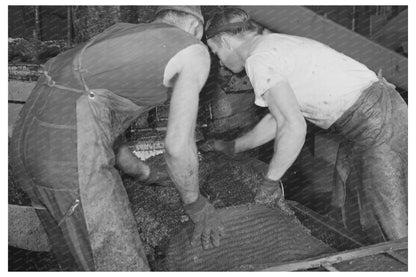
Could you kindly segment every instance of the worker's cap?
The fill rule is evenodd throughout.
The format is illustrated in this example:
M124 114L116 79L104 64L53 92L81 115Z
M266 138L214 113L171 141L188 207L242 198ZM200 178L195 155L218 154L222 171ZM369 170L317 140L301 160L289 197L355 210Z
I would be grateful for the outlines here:
M243 10L238 8L232 7L228 7L219 10L212 15L205 26L205 33L207 40L219 34L226 32L232 32L241 31L246 29L253 23L248 14Z
M204 18L202 14L200 6L159 6L155 13L157 16L160 12L165 11L176 11L186 13L192 15L198 19L203 23L204 23Z

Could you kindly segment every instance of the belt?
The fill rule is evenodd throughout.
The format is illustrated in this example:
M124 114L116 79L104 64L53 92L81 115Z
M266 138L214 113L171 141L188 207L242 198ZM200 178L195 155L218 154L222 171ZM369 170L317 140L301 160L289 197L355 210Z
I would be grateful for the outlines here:
M95 93L91 90L86 90L78 89L61 85L56 83L48 73L48 71L44 70L43 73L45 76L47 80L47 81L42 84L50 87L59 88L57 89L67 90L88 95L91 99L95 97Z
M396 88L396 86L388 82L382 75L382 69L380 68L377 74L377 77L379 81L380 82L387 87L394 89Z

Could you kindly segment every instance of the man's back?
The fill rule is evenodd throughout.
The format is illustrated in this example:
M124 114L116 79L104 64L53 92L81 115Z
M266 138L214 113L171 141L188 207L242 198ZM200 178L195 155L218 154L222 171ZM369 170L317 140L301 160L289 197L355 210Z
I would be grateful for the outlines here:
M94 42L85 49L81 56L81 66L83 70L83 75L89 88L105 88L142 106L162 104L167 98L166 89L163 85L164 70L170 59L183 49L193 44L202 44L195 37L176 27L161 23L140 24L118 23L108 28L96 38ZM72 61L81 50L81 48L59 55L51 65L47 67L53 79L69 86L74 83L61 75L73 68Z
M262 93L263 88L267 87L267 82L274 83L281 81L287 81L292 88L298 100L303 115L312 122L323 128L328 128L346 110L357 100L362 90L378 80L376 75L364 65L336 51L325 45L311 39L281 34L271 34L261 36L255 41L250 49L250 55L246 62L246 69L255 89L258 88L256 94ZM262 99L257 97L256 104L264 105Z

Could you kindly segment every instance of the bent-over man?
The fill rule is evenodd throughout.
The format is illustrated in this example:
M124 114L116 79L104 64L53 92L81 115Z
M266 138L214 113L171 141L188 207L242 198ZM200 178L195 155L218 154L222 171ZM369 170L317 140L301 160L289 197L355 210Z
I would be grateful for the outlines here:
M245 70L252 84L255 94L255 105L268 108L270 112L250 132L232 141L211 140L201 147L206 151L219 151L230 155L254 148L274 139L274 153L262 186L258 190L255 200L260 203L270 203L276 200L278 205L289 211L283 199L279 181L297 157L305 141L306 127L305 119L323 129L331 128L341 134L351 147L352 172L347 180L347 185L352 185L354 178L359 177L360 204L371 203L367 206L361 206L361 224L366 231L375 224L381 227L382 233L389 239L398 239L407 236L407 106L393 86L362 64L314 40L285 34L261 34L258 27L242 9L228 8L214 15L206 27L207 42L213 53L217 55L223 65L235 73Z
M12 158L22 186L29 195L48 236L59 263L64 270L102 270L135 271L149 269L137 228L122 181L115 166L146 182L152 182L164 174L160 170L151 168L141 162L124 146L119 147L117 155L113 150L114 141L139 115L170 99L169 118L165 143L168 172L178 189L185 206L185 210L195 224L194 241L203 238L203 247L218 246L222 226L212 205L199 194L197 153L194 139L199 93L207 78L210 66L209 52L201 42L204 21L199 7L185 6L164 6L158 10L156 20L149 24L135 24L117 23L89 41L62 53L45 64L44 72L22 110L12 137Z

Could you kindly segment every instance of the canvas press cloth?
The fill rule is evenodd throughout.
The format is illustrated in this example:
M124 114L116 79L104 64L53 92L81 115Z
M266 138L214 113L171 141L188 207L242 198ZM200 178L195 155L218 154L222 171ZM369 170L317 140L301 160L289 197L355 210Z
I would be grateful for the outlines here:
M226 229L226 236L222 238L220 247L204 250L200 243L192 247L189 241L194 225L189 221L180 232L171 239L167 252L165 264L167 270L174 271L220 271L259 270L279 263L300 260L326 253L335 252L332 248L310 235L309 230L302 226L295 216L289 216L285 214L278 208L271 208L261 205L239 205L218 210Z

